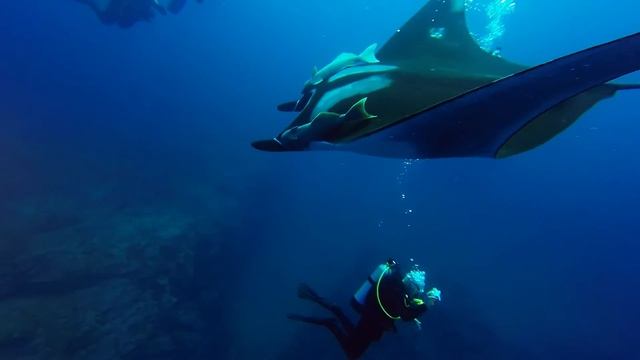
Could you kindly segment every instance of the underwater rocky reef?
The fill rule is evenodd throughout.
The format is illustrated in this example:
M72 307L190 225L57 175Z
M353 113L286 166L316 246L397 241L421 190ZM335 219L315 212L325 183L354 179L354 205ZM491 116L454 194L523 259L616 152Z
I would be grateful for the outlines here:
M24 224L32 223L28 231L1 234L4 240L0 268L0 357L4 359L16 358L25 359L122 359L196 357L199 352L207 353L207 347L215 346L218 352L224 345L224 313L216 310L225 295L221 290L225 277L219 275L226 270L224 260L232 250L227 248L230 237L222 226L211 226L184 214L156 209L124 209L107 214L96 214L81 218L58 214L55 210L48 214L34 209L21 209Z
M47 159L52 153L46 145L40 154L27 144L25 153L18 147L9 148L7 141L2 149L15 155L9 159L0 159L0 164L8 171L0 183L0 315L0 359L190 359L209 358L206 354L231 352L228 313L221 307L232 302L231 295L238 279L228 274L243 251L242 224L247 215L242 213L243 201L251 196L250 189L236 189L214 171L215 179L165 174L159 182L160 172L134 160L107 167L97 174L86 174L87 169L78 157L66 157L52 165L58 172L50 171ZM12 166L15 159L22 161L22 166ZM175 169L175 165L165 161L165 166Z

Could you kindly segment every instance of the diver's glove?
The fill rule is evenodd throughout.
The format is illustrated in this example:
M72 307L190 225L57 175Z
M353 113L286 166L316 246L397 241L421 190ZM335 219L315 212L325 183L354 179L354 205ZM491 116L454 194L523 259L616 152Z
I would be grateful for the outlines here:
M428 306L433 306L436 302L440 302L441 300L441 292L438 288L433 288L426 293L426 294L428 301Z

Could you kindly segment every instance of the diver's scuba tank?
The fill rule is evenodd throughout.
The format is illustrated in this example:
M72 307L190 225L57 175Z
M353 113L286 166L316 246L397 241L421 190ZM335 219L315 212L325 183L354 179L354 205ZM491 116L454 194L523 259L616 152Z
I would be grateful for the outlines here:
M378 265L366 280L354 294L351 300L351 305L356 311L361 312L363 309L368 295L373 286L375 286L378 281L385 272L389 270L390 267L396 264L395 260L389 259L386 263Z

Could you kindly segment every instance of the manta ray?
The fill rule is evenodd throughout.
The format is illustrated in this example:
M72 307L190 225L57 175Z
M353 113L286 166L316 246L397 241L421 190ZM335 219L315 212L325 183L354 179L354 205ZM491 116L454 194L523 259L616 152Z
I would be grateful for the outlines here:
M342 54L305 83L300 99L282 104L277 108L282 111L299 112L292 123L272 139L252 142L252 146L259 150L275 152L324 150L347 151L377 156L416 159L430 158L475 157L503 158L530 150L546 142L567 128L595 104L621 90L640 89L640 85L607 83L617 78L640 69L640 32L532 67L515 64L482 49L474 40L467 27L463 0L430 0L381 47L369 46L365 61L353 54Z

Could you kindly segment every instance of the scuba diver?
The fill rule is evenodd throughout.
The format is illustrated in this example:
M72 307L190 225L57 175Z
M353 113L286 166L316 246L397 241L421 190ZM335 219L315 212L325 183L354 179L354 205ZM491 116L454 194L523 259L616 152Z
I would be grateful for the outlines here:
M175 14L181 10L188 0L76 0L91 7L103 23L108 24L116 24L121 27L126 28L133 26L137 21L149 21L158 13L165 15L168 11ZM204 0L196 0L200 3Z
M441 291L435 288L425 292L426 277L416 264L407 272L403 272L400 267L393 259L389 259L386 263L379 265L354 295L351 301L351 305L360 315L359 321L354 325L339 306L320 296L306 284L301 284L298 289L298 297L315 303L319 305L332 313L334 317L310 317L292 314L286 316L291 320L323 326L327 328L335 336L346 356L350 359L356 359L362 356L371 343L379 340L386 331L395 330L395 320L414 321L420 327L419 317L437 302L441 301Z

